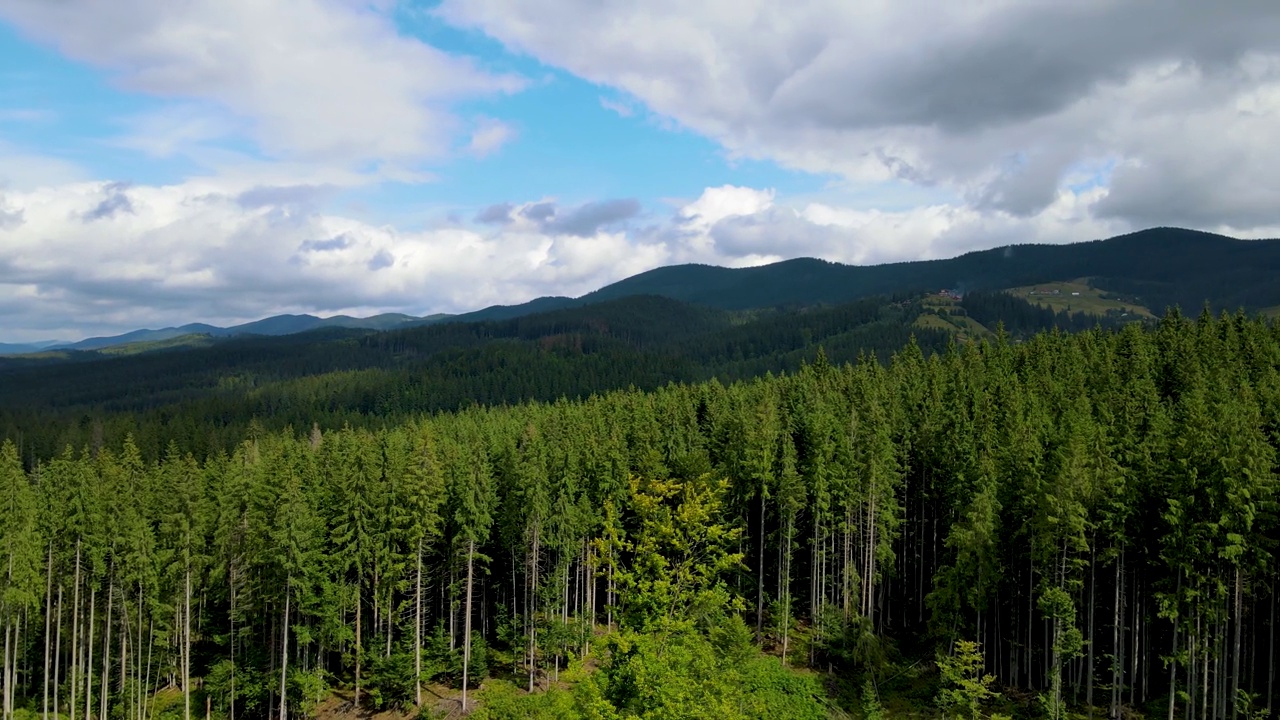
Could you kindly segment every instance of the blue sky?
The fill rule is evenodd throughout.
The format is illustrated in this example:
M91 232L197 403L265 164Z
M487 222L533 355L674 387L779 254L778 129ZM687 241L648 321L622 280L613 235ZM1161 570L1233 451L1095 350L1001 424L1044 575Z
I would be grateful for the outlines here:
M553 197L569 203L583 203L604 197L637 197L649 212L668 213L669 199L694 199L707 187L731 184L774 188L787 195L818 194L838 179L831 175L787 169L770 160L734 159L716 142L651 113L612 90L506 50L501 44L477 32L453 28L428 12L400 10L393 15L398 32L449 52L472 57L491 71L517 74L529 80L524 91L459 104L458 111L498 119L512 127L517 137L500 151L482 158L462 156L422 165L435 178L426 182L390 182L338 194L330 200L337 205L359 205L372 218L403 220L408 226L425 224L449 213L469 213L511 199ZM69 60L47 45L27 38L13 27L0 24L0 67L8 68L0 104L16 116L3 122L6 142L78 163L93 177L147 185L176 183L203 170L198 163L183 157L155 157L116 145L128 118L160 110L171 100L118 87L110 71ZM240 138L228 138L227 146L269 160Z
M1184 225L1249 237L1276 235L1280 176L1280 18L1262 5L1209 12L1188 0L1154 32L1134 36L1150 20L1124 3L1068 7L959 2L942 9L920 0L861 10L833 0L689 6L664 0L641 6L562 0L513 4L499 0L192 0L184 3L0 0L0 312L13 319L1 341L67 338L188 322L235 323L277 313L454 312L552 294L580 294L654 266L687 262L743 266L805 255L858 264L938 257L1014 242L1077 242L1157 224Z

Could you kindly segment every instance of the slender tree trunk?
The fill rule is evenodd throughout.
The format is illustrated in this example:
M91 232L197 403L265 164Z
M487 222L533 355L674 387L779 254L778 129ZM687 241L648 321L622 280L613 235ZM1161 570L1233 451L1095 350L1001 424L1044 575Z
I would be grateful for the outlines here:
M235 720L236 714L235 700L236 696L236 647L237 643L236 628L236 588L237 582L235 558L233 555L230 565L229 580L230 584L229 593L230 607L229 612L230 634L230 658L231 664L229 702L229 720ZM138 622L141 624L141 615Z
M287 675L288 653L288 624L291 596L291 577L288 577L286 585L285 601L281 627L281 655L280 688L279 720L287 720Z
M782 652L782 664L786 667L788 660L789 629L791 624L791 563L793 550L794 512L788 514L785 534L786 538L786 553L784 557L784 568L781 594L783 601Z
M1204 720L1208 719L1209 698L1210 694L1209 689L1209 680L1210 658L1212 654L1212 646L1210 642L1209 637L1211 630L1208 621L1206 620L1202 637L1201 644L1203 649L1201 653L1203 669L1200 677L1202 688L1200 697L1201 705L1201 718Z
M464 632L464 655L462 693L462 712L467 712L468 689L471 649L472 592L473 588L473 565L475 545L474 539L469 539L468 548L465 609Z
M386 641L384 651L384 658L390 657L392 647L393 633L392 613L393 609L393 594L394 590L389 588L386 593L386 611L384 615Z
M1109 712L1110 720L1119 720L1120 703L1123 691L1122 684L1123 662L1122 645L1123 641L1121 600L1122 596L1123 570L1123 561L1124 553L1123 548L1115 566L1115 578L1113 611L1112 680L1112 694Z
M528 691L533 692L536 679L537 627L537 596L540 543L540 528L536 524L533 529L532 548L530 555L530 568L527 577L531 577L527 612L529 619L529 641L528 656L529 678Z
M875 574L875 546L877 541L876 532L876 523L877 501L875 484L873 478L871 490L872 494L868 509L868 545L866 553L867 560L864 569L865 577L864 584L866 601L864 615L874 622Z
M184 720L191 720L190 656L191 652L191 569L189 558L186 565L184 588L185 601L182 634L183 647L182 662L184 711Z
M104 648L102 666L102 673L99 702L99 719L103 720L107 719L107 710L109 689L111 634L112 620L114 605L114 570L113 577L108 589L108 600L107 613L103 629L103 636Z
M52 682L53 688L53 708L55 715L58 713L59 699L61 656L62 617L63 603L63 587L61 582L58 587L58 596L55 628L56 626L54 645L53 678Z
M85 720L91 720L92 698L92 678L95 617L96 588L90 587L90 602L88 623L87 660L84 665L85 694L84 715Z
M130 635L128 624L129 616L126 599L126 590L122 588L121 593L122 597L121 618L119 625L119 675L117 691L122 710L127 712L127 688L128 652L127 641Z
M360 708L361 682L362 629L362 583L358 576L357 581L355 627L355 678L354 703L356 708Z
M1176 670L1177 664L1175 659L1170 664L1169 694L1167 720L1174 720L1176 693ZM1173 633L1171 657L1176 658L1178 649L1178 634L1179 624L1177 616L1173 617ZM1181 571L1179 570L1175 594L1175 603L1180 596L1181 579Z
M51 638L52 594L53 546L52 541L48 544L46 578L45 630L44 635L44 662L42 680L43 689L42 700L42 720L49 720L49 684L51 651L50 642Z
M155 641L154 622L154 616L149 624L148 639L148 650L145 679L143 684L142 693L144 697L150 692L150 686L153 654ZM142 715L142 720L146 720L154 706L154 696L150 707L144 706L144 711Z
M1239 691L1242 620L1242 577L1240 568L1236 566L1235 571L1234 613L1235 617L1234 647L1233 652L1232 685L1230 697L1231 708L1230 713L1231 720L1236 720L1238 708L1237 698Z
M1026 671L1029 688L1035 690L1035 685L1032 662L1033 648L1034 616L1033 607L1035 566L1033 557L1030 563L1028 572L1027 613L1026 617L1027 629L1026 658Z
M11 647L12 621L7 612L5 618L3 652L3 662L0 668L0 681L3 685L3 690L0 694L0 716L5 720L9 720L11 700L13 693L11 677Z
M1093 702L1094 651L1095 639L1094 625L1095 621L1095 602L1096 574L1095 569L1096 551L1096 536L1091 543L1090 552L1089 612L1088 648L1086 666L1086 702L1089 720L1093 720L1094 709Z
M423 542L421 538L417 542L415 593L415 636L414 640L415 654L415 705L420 707L422 703L421 685L422 625L422 568Z
M758 644L762 641L763 621L763 603L765 540L765 523L766 503L763 485L760 494L760 506L758 532L759 538L759 552L757 574L757 597L756 640Z
M76 720L77 694L79 683L79 664L81 653L79 632L80 628L81 606L81 540L77 538L74 580L72 618L71 652L69 678L70 691L69 696L69 720Z
M1269 632L1267 687L1267 714L1269 718L1273 713L1274 700L1275 658L1276 594L1276 584L1273 578L1271 588L1271 602Z

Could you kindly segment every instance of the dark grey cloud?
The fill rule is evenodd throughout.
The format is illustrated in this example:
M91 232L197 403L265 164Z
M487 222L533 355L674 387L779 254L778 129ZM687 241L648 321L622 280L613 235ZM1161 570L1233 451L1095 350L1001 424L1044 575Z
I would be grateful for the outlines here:
M321 252L345 249L351 246L351 239L345 235L339 235L323 240L306 240L299 245L299 250L305 252Z
M1029 156L1023 155L1008 160L995 179L980 188L969 200L979 208L1003 211L1019 217L1030 217L1036 215L1052 203L1055 198L1063 175L1072 159L1070 155L1062 152L1040 152Z
M557 212L556 203L548 201L531 205L525 208L521 211L521 215L536 222L540 222L545 221L555 216Z
M627 198L591 202L578 207L562 215L557 210L542 223L542 227L545 232L586 237L593 235L601 228L629 219L638 215L641 209L640 203L635 198Z
M1256 0L1209 4L1195 0L1167 0L1161 3L1133 2L1027 4L950 31L932 33L922 28L917 42L906 41L868 56L865 49L824 34L801 38L790 57L809 60L747 82L768 104L764 121L851 130L909 126L941 129L950 133L969 133L1051 115L1088 96L1101 84L1125 82L1138 68L1167 62L1192 64L1210 73L1230 68L1249 52L1280 50L1280 3Z
M511 213L514 208L513 203L501 203L488 206L477 213L474 218L475 222L486 224L503 225L510 223L512 220Z
M82 218L86 223L112 217L121 212L133 214L134 210L132 203L126 193L129 184L123 183L110 183L103 188L107 196L93 209L84 214Z
M372 271L376 271L390 267L395 264L395 255L384 249L378 252L367 264L368 269Z
M1112 179L1109 194L1095 205L1095 215L1101 218L1125 220L1137 227L1167 225L1197 228L1231 227L1248 228L1280 225L1280 204L1273 189L1280 186L1280 169L1273 168L1242 172L1237 168L1200 164L1191 165L1157 160L1143 166L1119 168Z
M893 178L949 193L973 210L1022 218L1036 217L1066 193L1085 187L1090 203L1101 197L1082 176L1105 164L1121 166L1096 216L1106 224L1119 219L1137 225L1179 223L1258 230L1276 222L1278 204L1264 192L1280 185L1280 112L1274 98L1280 85L1280 3L1275 0L1161 0L1099 0L1095 2L937 2L913 0L868 5L831 0L810 0L788 6L758 2L741 8L704 4L664 9L591 0L545 0L534 8L490 0L443 0L439 14L456 24L477 28L509 45L644 103L653 114L716 140L737 156L772 159L801 170L831 173L865 185Z

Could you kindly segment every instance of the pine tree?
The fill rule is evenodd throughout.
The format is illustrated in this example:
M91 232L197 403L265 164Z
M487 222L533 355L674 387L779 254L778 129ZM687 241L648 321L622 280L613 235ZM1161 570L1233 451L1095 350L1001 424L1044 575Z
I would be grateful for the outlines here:
M36 609L41 598L41 579L40 566L42 543L38 524L39 516L36 493L23 469L16 447L11 441L5 441L0 447L0 561L3 565L0 577L0 620L3 624L3 666L0 670L0 681L3 685L3 717L7 720L14 715L17 692L20 645L19 631L23 617Z

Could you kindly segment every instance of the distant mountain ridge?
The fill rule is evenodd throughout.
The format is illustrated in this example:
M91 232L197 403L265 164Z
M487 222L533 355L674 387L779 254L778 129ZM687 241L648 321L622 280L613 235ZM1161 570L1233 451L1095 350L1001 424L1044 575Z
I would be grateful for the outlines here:
M97 350L129 344L159 342L190 335L224 338L245 335L280 336L327 328L386 330L439 321L449 316L442 314L420 317L394 313L388 313L363 318L341 315L323 318L306 314L298 315L280 315L229 327L221 327L203 323L196 323L158 329L141 329L114 336L91 337L77 342L49 342L25 344L0 344L0 354L25 354L61 350Z
M724 310L833 305L875 296L952 289L960 291L1001 290L1041 283L1086 280L1096 289L1137 300L1157 314L1174 304L1194 313L1207 301L1216 308L1258 310L1280 306L1280 240L1241 240L1211 233L1175 228L1154 228L1107 239L1060 245L1011 245L945 259L856 266L804 257L756 267L732 268L693 264L655 268L578 297L541 297L522 304L493 306L469 313L420 317L390 313L366 318L281 315L227 328L198 323L156 330L142 330L66 344L0 345L0 355L55 350L95 350L131 343L164 341L185 335L205 335L220 338L242 335L287 335L325 328L388 330L438 323L500 321L639 295L653 295Z
M591 302L639 294L654 294L725 309L841 303L875 295L956 289L962 291L999 290L1045 282L1090 278L1095 288L1140 296L1158 313L1171 304L1195 311L1207 300L1215 306L1253 310L1280 304L1280 240L1240 240L1210 233L1172 228L1155 228L1107 239L1061 245L1014 245L967 253L955 258L856 267L803 257L763 266L734 269L700 265L684 265L653 269L610 285L581 298Z

